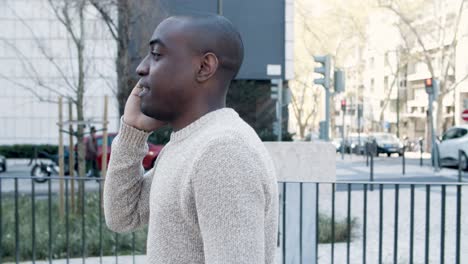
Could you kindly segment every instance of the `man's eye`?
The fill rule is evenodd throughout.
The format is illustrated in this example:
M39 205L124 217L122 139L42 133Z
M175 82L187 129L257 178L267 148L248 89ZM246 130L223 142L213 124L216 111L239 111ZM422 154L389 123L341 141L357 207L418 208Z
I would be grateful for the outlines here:
M162 57L161 56L161 54L153 51L151 53L153 57L158 58Z

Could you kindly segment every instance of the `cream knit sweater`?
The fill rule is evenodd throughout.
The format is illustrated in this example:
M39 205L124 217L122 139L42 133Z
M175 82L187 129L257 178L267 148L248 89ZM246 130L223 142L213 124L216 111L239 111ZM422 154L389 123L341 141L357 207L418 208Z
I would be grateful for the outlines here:
M119 134L112 143L112 153L104 189L104 208L106 223L111 230L118 232L129 232L148 224L147 263L153 264L218 263L259 264L275 262L278 209L277 182L273 163L266 149L252 128L245 123L233 109L225 108L207 114L180 131L173 133L169 142L158 156L155 167L145 174L141 162L147 151L147 139L149 134L122 123Z

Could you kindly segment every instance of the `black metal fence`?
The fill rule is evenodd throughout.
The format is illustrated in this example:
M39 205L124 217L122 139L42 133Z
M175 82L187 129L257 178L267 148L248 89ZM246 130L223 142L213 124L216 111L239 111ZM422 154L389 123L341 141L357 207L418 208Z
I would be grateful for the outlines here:
M468 263L468 255L466 249L468 245L467 199L462 197L462 190L467 187L467 183L436 183L358 182L314 183L298 183L284 182L280 184L282 212L280 222L282 263ZM346 235L337 235L338 231ZM324 241L323 237L328 237L328 241ZM312 238L304 236L316 236ZM370 190L373 185L374 191Z
M358 182L312 183L283 182L279 184L280 194L279 240L278 259L281 263L468 263L468 228L468 203L461 193L468 183L436 183ZM113 233L105 226L102 208L102 178L75 178L76 184L72 193L70 178L50 177L46 183L38 184L30 177L0 177L0 263L45 260L53 264L58 258L67 263L73 258L81 258L83 263L102 263L105 257L115 258L115 263L138 263L136 257L145 254L146 230L124 235ZM63 204L60 192L60 181L63 181ZM121 261L124 254L127 258ZM376 186L372 192L371 186Z

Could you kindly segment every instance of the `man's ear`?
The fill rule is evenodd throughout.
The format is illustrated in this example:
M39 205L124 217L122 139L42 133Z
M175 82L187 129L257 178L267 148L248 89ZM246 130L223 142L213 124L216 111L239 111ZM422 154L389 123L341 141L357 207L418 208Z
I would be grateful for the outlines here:
M209 79L214 75L218 68L219 62L217 57L214 53L210 52L208 52L201 57L200 66L199 70L196 77L198 82L203 82Z

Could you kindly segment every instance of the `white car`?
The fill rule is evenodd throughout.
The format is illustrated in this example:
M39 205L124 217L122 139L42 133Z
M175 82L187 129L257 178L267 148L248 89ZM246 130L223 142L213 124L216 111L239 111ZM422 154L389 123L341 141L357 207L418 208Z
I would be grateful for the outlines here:
M468 170L468 161L467 157L468 153L468 125L461 125L450 128L444 133L438 146L439 152L439 160L441 165L446 166L459 166L459 150L461 150L462 154L460 158L461 168L464 170Z

